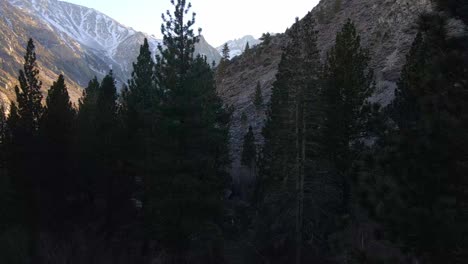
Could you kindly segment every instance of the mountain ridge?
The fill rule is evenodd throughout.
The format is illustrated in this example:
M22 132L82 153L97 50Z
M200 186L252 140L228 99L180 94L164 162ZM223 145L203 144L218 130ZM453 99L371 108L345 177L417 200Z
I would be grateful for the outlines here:
M0 72L0 93L3 101L7 103L16 99L13 88L16 83L17 72L21 67L25 44L31 36L37 45L38 61L41 71L41 78L44 82L43 89L47 89L59 73L65 74L72 99L76 104L82 93L81 89L95 76L101 78L111 70L114 72L119 88L126 83L131 74L132 64L137 58L140 46L144 38L148 39L153 56L158 52L157 46L163 42L149 34L137 31L130 27L126 26L97 10L83 6L56 0L5 0L0 3L5 14L0 19L0 28L3 32L0 36L0 57L4 70ZM218 62L221 58L217 51L202 38L196 49L196 53L207 56L209 62L213 61Z
M247 43L249 43L249 46L252 47L262 42L251 35L246 35L242 37L228 41L224 44L216 48L221 55L222 51L225 44L227 44L230 50L230 58L233 58L240 55L244 53Z

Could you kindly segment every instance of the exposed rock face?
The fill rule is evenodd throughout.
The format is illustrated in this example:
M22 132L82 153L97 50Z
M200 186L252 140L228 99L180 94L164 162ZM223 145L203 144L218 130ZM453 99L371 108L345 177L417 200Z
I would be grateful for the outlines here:
M416 34L416 22L420 14L432 9L430 0L322 0L308 15L298 22L314 19L318 33L318 46L324 59L328 49L333 45L337 33L348 18L354 22L362 38L362 45L370 51L371 65L375 72L377 87L373 100L386 104L392 100L395 88L402 68L405 62L406 55L410 48ZM262 141L261 130L264 124L265 112L258 113L253 105L253 96L257 81L261 82L265 101L269 102L271 91L281 54L281 48L287 44L287 38L282 35L274 36L271 46L261 51L257 49L251 54L246 54L234 59L227 68L228 73L223 76L218 76L218 85L219 93L226 103L234 106L235 110L231 127L231 154L234 162L232 166L234 181L238 183L241 173L240 158L243 136L246 132L249 125L253 125L258 144L261 145ZM243 112L247 117L248 121L245 125L241 120ZM270 62L265 64L265 60Z
M203 56L206 56L207 60L207 62L211 65L213 61L216 64L218 64L221 59L221 56L215 48L208 44L208 43L203 36L200 36L199 41L196 46L195 51L196 54L199 54Z
M86 54L81 46L66 36L62 37L54 32L47 24L32 17L26 12L12 5L7 1L0 1L0 91L2 101L7 102L14 99L14 87L17 83L16 79L18 74L18 70L22 68L23 58L25 51L25 47L29 37L34 38L39 59L38 63L41 71L40 77L43 82L43 87L50 86L59 73L63 72L67 79L71 97L76 101L81 94L80 86L85 84L79 82L93 76L90 66L94 67L103 66L105 63L98 58L91 58Z
M385 105L393 99L393 94L408 52L417 32L416 23L420 14L432 10L432 5L430 0L335 0L322 0L315 9L303 19L315 19L317 23L316 29L319 33L318 38L318 46L324 58L327 51L334 43L337 31L339 31L347 19L351 19L355 24L361 36L363 47L368 49L371 60L371 66L374 70L377 84L377 89L374 99ZM341 1L341 5L336 4Z
M252 179L242 178L244 175L240 160L244 135L248 132L249 126L252 126L259 146L263 143L261 133L266 116L267 104L270 100L272 87L281 57L283 46L286 42L285 35L276 35L268 46L258 45L253 48L247 53L237 57L231 60L224 74L217 76L217 86L219 94L228 106L233 106L234 110L231 122L230 135L230 153L233 161L231 175L236 186L248 184ZM257 109L253 103L256 85L260 82L263 99L265 103L261 109Z

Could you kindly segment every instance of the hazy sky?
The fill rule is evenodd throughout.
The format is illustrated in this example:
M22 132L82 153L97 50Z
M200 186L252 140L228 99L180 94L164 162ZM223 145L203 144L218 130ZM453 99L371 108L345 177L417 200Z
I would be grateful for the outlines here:
M202 34L206 37L207 41L214 46L219 46L228 40L241 37L248 34L258 37L265 32L279 33L284 32L286 28L293 24L296 16L301 18L317 4L320 0L192 0L192 11L197 12L197 21L195 27L201 27L203 30ZM170 0L64 0L64 1L78 4L98 10L122 23L135 29L141 31L160 37L161 14L171 7Z

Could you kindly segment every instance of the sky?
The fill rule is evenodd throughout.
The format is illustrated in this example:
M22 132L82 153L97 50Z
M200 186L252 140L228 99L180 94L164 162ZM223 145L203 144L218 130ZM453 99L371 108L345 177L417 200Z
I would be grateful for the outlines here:
M197 13L195 29L202 27L202 33L210 44L214 46L220 46L226 41L242 37L246 35L252 35L257 38L264 32L281 33L294 23L296 17L302 18L309 11L318 4L319 0L191 0L193 6L192 11ZM62 0L69 2L93 8L115 19L125 25L146 33L153 34L157 37L161 37L160 26L162 21L161 14L171 8L170 0Z

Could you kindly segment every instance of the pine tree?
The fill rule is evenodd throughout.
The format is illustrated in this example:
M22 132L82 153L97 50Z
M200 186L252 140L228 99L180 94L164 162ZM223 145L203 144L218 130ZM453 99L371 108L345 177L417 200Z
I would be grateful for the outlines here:
M115 82L112 71L99 83L96 79L91 80L80 103L80 110L78 114L78 128L79 134L76 141L80 156L80 163L79 168L83 177L79 187L80 192L86 197L83 201L86 209L91 211L98 209L99 214L95 214L92 218L105 223L105 239L112 239L115 232L131 217L129 208L133 206L131 200L134 189L131 173L127 171L125 148L127 144L125 140L124 119L119 105ZM96 208L97 201L101 201L101 208Z
M106 205L104 217L106 224L106 236L109 240L121 222L122 218L126 213L125 210L130 206L130 202L132 187L131 175L125 175L124 170L122 140L122 122L119 113L119 107L117 102L118 96L112 70L102 80L97 99L96 126L96 138L97 144L94 148L97 154L97 180L96 182L97 196L105 200Z
M401 247L429 263L444 263L448 261L461 264L468 255L466 237L468 231L466 208L467 195L465 191L467 187L466 172L467 130L465 126L468 110L466 106L466 76L468 52L465 48L466 39L449 38L445 29L446 19L437 14L422 15L419 27L420 31L413 44L399 82L395 99L388 111L394 124L380 140L373 153L376 163L367 176L375 180L366 180L377 183L366 188L367 204L371 206L371 211L387 228L386 232L391 239L398 240ZM452 250L455 246L460 250Z
M2 103L0 106L0 208L2 208L1 215L4 216L0 221L0 237L4 231L8 229L11 224L11 215L12 208L7 205L11 202L12 194L11 196L12 189L11 189L7 167L8 136L8 132L7 119L4 106ZM10 212L10 216L6 217L9 210Z
M242 155L241 154L242 165L243 165L249 168L253 168L256 158L257 154L255 142L255 138L252 127L250 125L248 131L244 137Z
M97 99L100 92L100 84L96 77L89 82L87 88L83 90L83 95L79 102L79 110L77 114L77 121L75 143L75 148L78 154L78 164L76 169L81 177L77 187L80 193L86 198L81 201L84 207L91 208L94 204L96 197L96 182L99 173L97 163L98 165L98 154L95 148L100 142L96 135L97 127Z
M80 110L86 110L85 108L87 107L96 106L97 102L97 97L99 93L100 84L96 77L93 78L93 79L89 81L88 86L83 91L83 95L80 101Z
M306 262L302 248L308 245L304 242L311 238L302 234L313 234L305 229L314 214L314 208L310 206L314 201L308 186L311 180L316 178L316 168L312 165L316 158L314 146L318 135L317 127L320 122L320 112L316 96L318 91L317 80L319 64L315 33L312 24L299 25L297 22L288 32L290 42L283 52L270 104L267 122L263 130L265 141L260 167L261 186L259 191L260 201L260 218L258 219L257 242L265 255L275 263L288 263L293 257L296 263ZM272 245L270 241L281 241L281 244ZM281 252L281 256L277 254L279 248Z
M226 167L229 162L227 145L229 116L223 108L222 102L216 93L213 73L205 58L199 57L193 58L194 45L198 40L192 29L195 19L185 20L191 6L183 0L173 1L175 10L173 15L164 16L165 23L162 27L164 45L168 48L157 58L157 83L164 93L161 105L161 117L160 121L158 163L156 171L158 175L146 189L151 190L148 201L152 213L150 221L153 225L152 235L158 239L176 262L186 261L187 251L193 246L214 243L218 227L221 215L224 181L227 176ZM190 237L200 237L206 237L202 240L191 240ZM206 228L212 230L207 233ZM213 249L213 244L209 248Z
M250 46L249 42L247 42L244 50L244 53L248 54L250 51Z
M255 195L255 189L258 184L257 177L257 147L255 143L255 136L253 132L252 126L249 126L248 132L244 136L241 157L241 165L245 167L249 172L244 175L248 177L247 184L241 185L240 188L241 196L247 194L248 199L251 199L252 195L256 196Z
M140 115L150 110L156 104L157 96L155 69L155 63L152 56L147 39L145 39L143 44L140 48L140 53L137 58L137 62L133 64L132 78L128 82L129 93L126 99L129 108L136 108L140 107L142 109L132 109L132 111L141 112Z
M7 156L6 151L7 147L8 135L8 124L7 119L6 112L5 108L3 104L0 104L0 172L1 178L6 172L6 160Z
M45 205L47 209L48 224L55 229L65 221L67 204L65 202L70 195L73 194L72 189L74 179L72 177L72 149L75 115L75 111L71 103L63 75L59 75L58 79L54 82L49 91L41 122L41 133L44 140L46 156L50 159L54 160L55 166L47 166L46 171L46 177L41 184L41 189L45 192L47 204Z
M17 220L27 228L30 243L29 246L29 254L35 261L38 256L37 245L39 237L39 220L40 193L38 193L38 184L44 177L41 164L41 151L39 135L39 123L43 112L41 88L41 81L38 79L39 71L36 60L35 47L33 40L31 38L28 42L24 59L23 70L20 70L18 79L20 86L16 86L15 90L18 104L12 107L9 120L11 135L9 146L10 157L8 163L8 170L12 177L12 183L15 189L17 196L21 218Z
M157 110L161 96L157 89L155 71L155 65L149 47L148 41L145 39L143 44L140 48L140 53L137 59L137 62L133 64L133 69L132 77L128 82L128 89L123 96L126 127L128 131L131 141L130 145L132 145L135 151L134 153L141 151L147 152L151 147L147 141L154 136L155 130L157 123ZM139 153L137 159L143 158L146 153Z
M63 75L59 75L58 79L54 82L49 91L46 100L46 105L43 116L41 128L44 130L45 136L49 139L48 142L55 145L60 145L64 146L69 144L71 139L71 135L73 127L73 123L75 115L75 111L71 103ZM55 141L54 144L50 142Z
M4 105L0 105L0 135L1 139L0 146L0 227L0 259L6 263L28 263L31 261L28 252L28 240L31 236L25 232L25 219L21 218L25 216L24 208L21 208L22 204L18 202L18 195L11 181L12 176L7 169L11 153L10 130L8 124L11 124L6 116ZM10 112L16 112L16 107L12 104Z
M155 65L146 38L140 49L140 53L136 61L133 65L133 70L132 77L128 82L128 88L122 93L123 104L122 108L126 132L126 136L128 140L124 146L124 155L126 156L127 166L126 172L134 176L136 180L140 179L145 187L142 196L137 198L141 200L143 208L144 230L151 230L151 208L148 204L148 197L151 192L151 183L154 182L153 177L158 177L154 173L158 160L156 159L159 146L157 145L158 133L157 129L160 121L160 114L159 107L161 100L161 95L157 87L156 80ZM147 245L151 235L145 232L147 234L145 238L145 246ZM145 254L148 253L146 247Z
M323 129L323 141L324 145L323 152L324 156L333 164L340 179L341 185L343 192L343 211L348 209L351 192L350 171L353 161L353 145L358 144L360 139L364 138L366 129L368 105L367 98L373 93L372 76L372 72L369 68L369 59L366 52L361 46L360 42L360 38L352 22L348 20L336 37L336 44L329 50L321 75L322 91L322 95L325 105L325 121Z
M6 120L6 125L7 129L5 135L4 141L5 167L4 169L8 172L10 184L12 184L11 188L14 189L11 191L15 193L21 190L18 185L20 182L15 173L19 165L18 147L15 141L14 135L18 135L18 122L19 118L18 110L16 105L13 101L10 106L10 112ZM20 211L25 209L21 207L25 205L20 201L18 206Z
M262 45L264 46L268 46L270 44L271 40L271 35L268 31L267 33L263 33L260 39L262 41Z
M18 113L20 117L20 125L24 131L24 132L32 136L38 133L39 123L43 110L41 102L42 103L41 82L38 78L39 72L36 60L35 46L33 40L29 39L27 46L26 53L24 60L23 70L20 70L18 79L21 87L16 86L15 89L18 105Z
M231 60L230 59L230 51L229 47L227 43L226 42L223 46L222 51L222 60L227 61Z
M98 124L97 128L99 135L105 137L107 142L110 138L107 134L114 126L116 122L117 116L117 90L115 84L115 80L113 76L113 72L111 70L108 75L106 75L102 81L99 89L99 93L97 99L97 120Z
M89 81L88 86L83 90L83 94L79 102L79 110L77 114L77 128L79 132L77 133L78 137L77 141L83 141L78 143L78 149L82 149L86 148L87 143L91 140L91 137L95 136L96 128L97 106L98 103L97 100L100 93L100 83L95 76L93 79ZM94 142L89 145L94 147ZM83 152L80 156L85 156Z
M257 84L254 97L254 104L258 111L259 110L263 107L263 97L261 89L261 85L260 82L257 82Z
M19 135L19 128L18 124L20 117L18 113L18 109L15 103L11 102L10 108L10 112L8 116L6 121L7 131L5 139L6 146L9 150L7 154L7 169L12 170L16 168L15 164L18 162L17 157L17 153L16 146L17 142L15 142L15 135Z
M230 58L230 51L229 47L227 43L226 42L223 46L222 53L222 57L217 70L218 75L222 75L221 76L225 74L226 68L229 62Z
M163 43L158 45L158 49L159 53L156 57L157 64L156 66L157 80L161 81L159 84L163 90L181 86L185 79L192 62L195 49L195 43L199 42L199 37L194 35L193 26L195 22L195 13L193 13L191 18L186 21L186 17L191 7L191 3L187 4L186 0L170 0L175 9L173 15L169 12L163 15L163 23L161 26L161 31L163 35ZM199 34L201 33L201 29L199 29Z
M88 86L83 90L83 94L79 101L79 110L77 114L77 128L79 131L78 135L79 140L86 137L88 138L95 133L96 122L97 104L97 100L99 93L100 88L100 84L96 77L88 82Z

